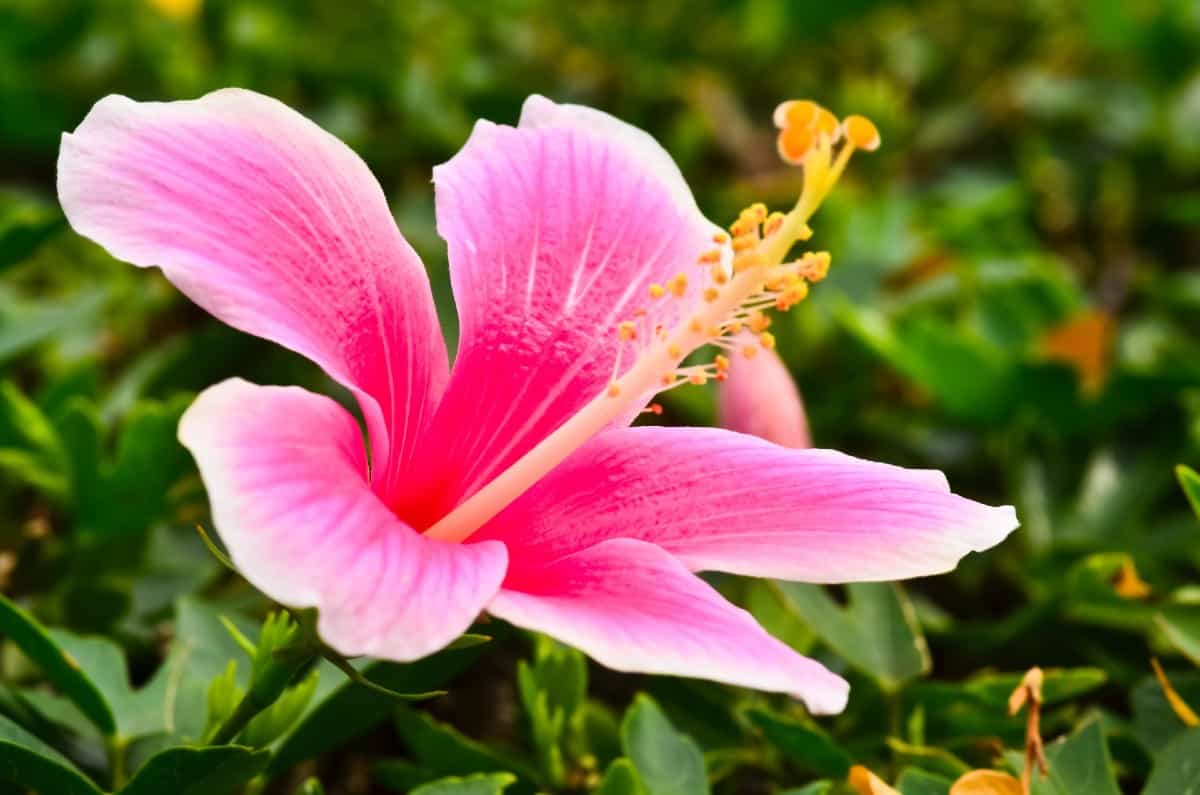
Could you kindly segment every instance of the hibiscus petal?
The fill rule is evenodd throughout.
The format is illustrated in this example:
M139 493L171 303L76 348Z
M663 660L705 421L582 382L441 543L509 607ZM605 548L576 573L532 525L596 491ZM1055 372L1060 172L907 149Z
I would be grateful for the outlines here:
M1003 540L1018 524L1012 507L990 507L952 494L941 472L906 469L856 458L833 451L787 449L750 436L718 429L643 427L611 430L598 435L471 538L504 540L514 558L555 558L612 538L635 538L659 544L694 570L712 570L819 583L892 580L948 572L967 552L988 549Z
M668 553L651 543L617 538L540 565L525 565L510 572L503 588L489 606L489 612L519 626L543 632L583 650L600 663L615 670L696 677L768 691L789 693L802 699L813 713L836 713L845 709L849 685L818 663L800 655L762 629L747 612L732 605Z
M757 348L757 354L749 359L739 356L733 361L726 381L718 386L718 422L723 428L760 437L781 446L800 449L812 447L812 443L804 406L799 391L786 366L775 351ZM744 332L738 339L740 345L756 345L754 337Z
M504 545L494 542L457 545L426 539L396 518L369 487L362 435L353 417L334 401L295 387L261 387L234 378L205 390L185 414L180 425L180 440L194 454L210 496L214 523L236 566L251 583L282 604L319 608L319 633L331 646L346 655L367 654L399 661L417 659L446 645L468 627L499 588L508 559Z
M64 135L57 169L59 198L73 227L122 259L144 267L157 265L190 298L228 324L304 354L359 396L371 430L376 480L385 479L391 429L390 471L399 470L411 457L418 433L431 415L447 372L446 354L423 265L397 229L379 185L361 159L337 139L278 101L245 90L225 89L191 102L141 103L116 95L99 101L73 134Z
M596 110L556 105L538 96L527 101L520 129L481 121L460 153L434 171L439 232L448 242L452 282L461 322L461 336L453 373L425 446L441 452L442 463L429 461L425 479L410 484L411 505L401 511L406 517L425 510L427 520L436 519L522 455L607 386L619 345L616 325L646 306L648 329L658 322L674 322L680 301L648 303L647 286L683 271L694 277L697 257L712 246L715 227L702 216L670 157L648 135ZM633 354L626 354L623 367L633 364Z

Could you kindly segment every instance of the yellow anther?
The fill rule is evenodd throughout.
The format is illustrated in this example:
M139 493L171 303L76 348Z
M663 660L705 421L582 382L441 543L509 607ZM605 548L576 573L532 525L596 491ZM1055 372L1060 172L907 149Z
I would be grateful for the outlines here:
M795 165L801 165L805 157L817 140L813 131L810 127L790 126L781 130L777 137L777 150L781 159L790 164Z
M723 334L723 330L718 326L710 326L708 330L708 337L714 339L721 337Z
M618 324L618 336L621 342L627 342L637 339L637 327L635 323L631 321L623 321Z
M814 124L814 128L818 135L823 135L828 136L831 141L836 141L838 136L840 126L836 117L829 111L822 108L818 112L817 118Z
M678 359L683 356L683 352L678 344L670 344L668 347L668 356L674 359Z
M731 233L735 236L739 236L751 233L754 229L754 225L751 219L740 217L731 224L729 228Z
M767 218L768 212L767 208L763 202L756 202L748 207L745 212L759 225Z
M749 234L737 236L732 242L732 248L735 253L741 253L751 250L757 246L759 241L756 236Z
M657 299L661 297L665 294L665 289L661 284L653 283L648 286L648 294L651 299Z
M705 371L698 369L694 369L689 372L688 377L689 382L694 385L703 385L707 383L708 377Z
M675 297L682 297L686 292L688 283L686 275L682 273L677 273L667 284L668 289Z
M716 301L720 295L720 291L715 287L709 287L704 290L703 297L705 301L711 303Z
M742 350L742 354L744 358L748 359L752 359L756 356L758 352L758 347L751 345L747 345Z
M735 273L740 273L762 265L764 262L762 255L756 251L752 251L740 255L734 258L733 263L733 269Z
M718 372L724 372L728 370L730 366L730 361L726 356L718 354L714 358L714 364Z
M619 396L621 391L620 387L617 383L613 382L608 386L607 395L612 398L615 398Z
M743 324L740 319L733 319L726 323L726 328L730 334L737 334L742 330Z
M713 281L717 284L722 285L726 284L728 280L728 274L724 264L717 263L712 266L711 271Z
M715 244L719 245L723 245L727 243L729 239L728 235L723 232L717 232L712 236L712 240Z
M664 373L660 378L660 383L664 386L668 387L673 385L675 382L675 375L672 373Z
M804 276L810 280L815 282L823 279L827 276L831 261L831 255L827 252L817 252L806 255L804 262Z
M759 342L762 347L767 350L773 350L776 345L776 341L774 335L769 332L763 331L765 332L760 333L758 337Z
M808 127L816 118L820 107L814 102L807 100L788 100L778 105L773 114L773 121L776 127L781 129L789 127Z
M776 211L771 213L764 222L763 227L763 236L767 237L777 232L784 222L786 216L781 212Z
M852 115L843 120L842 126L848 142L857 148L867 151L875 151L881 145L881 137L875 124L865 117L860 115Z
M719 263L721 259L721 251L718 249L712 249L701 254L697 261L702 264Z
M771 326L771 318L760 311L754 311L748 319L749 328L755 333L761 333Z
M689 330L693 333L700 333L703 329L703 324L701 320L697 318L693 318L689 323Z
M806 298L808 294L808 283L801 281L789 288L776 299L776 308L785 311Z

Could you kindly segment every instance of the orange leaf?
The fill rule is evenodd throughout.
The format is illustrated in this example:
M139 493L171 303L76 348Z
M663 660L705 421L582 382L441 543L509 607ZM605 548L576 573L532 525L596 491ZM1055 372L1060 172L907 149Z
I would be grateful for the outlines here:
M1061 325L1049 331L1042 340L1041 349L1046 358L1067 364L1077 371L1083 392L1094 395L1105 385L1109 372L1114 326L1112 317L1100 310L1090 310L1079 313Z
M955 782L950 791L950 795L1023 795L1022 787L1019 781L1009 774L992 770L975 770L963 775Z
M849 775L849 784L856 789L859 795L900 795L898 791L890 786L864 766L856 765L851 768Z

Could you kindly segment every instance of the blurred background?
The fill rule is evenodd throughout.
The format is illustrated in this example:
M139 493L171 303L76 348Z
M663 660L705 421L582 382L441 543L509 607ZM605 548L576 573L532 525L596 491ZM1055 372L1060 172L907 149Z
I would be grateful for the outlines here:
M1200 460L1200 11L1195 0L848 0L841 2L674 0L640 3L508 0L480 3L283 0L107 0L95 3L1 0L0 22L0 587L32 603L46 621L120 638L142 675L157 663L173 599L190 592L249 599L220 576L188 529L206 510L192 462L174 441L174 423L192 393L229 375L333 391L314 366L271 345L233 332L193 307L156 273L125 266L67 228L55 201L54 176L60 133L74 128L97 99L114 91L141 100L190 98L230 84L270 94L308 114L359 152L381 181L403 232L426 260L450 342L456 331L442 241L435 235L430 171L462 145L477 117L513 124L528 93L595 106L649 130L673 154L709 217L723 223L751 200L787 206L799 191L798 175L776 158L770 112L782 99L802 97L877 121L885 145L855 159L846 180L814 220L815 246L833 252L831 275L802 307L776 320L781 351L806 398L816 444L875 459L946 470L957 491L992 503L1016 503L1024 526L996 551L968 559L956 574L911 584L907 590L940 679L953 682L987 666L1018 671L1031 665L1094 666L1106 675L1090 703L1125 722L1133 715L1132 689L1144 680L1151 652L1173 655L1156 617L1195 604L1200 556L1196 520L1175 480L1174 464ZM664 422L712 423L713 394L696 387L670 392ZM1126 776L1144 776L1150 758L1136 735L1113 752ZM1181 673L1180 691L1200 694L1200 677ZM810 647L821 639L798 624L793 642ZM477 717L464 723L469 734L499 731ZM852 736L868 719L849 716L840 728ZM1126 587L1133 570L1149 591ZM502 654L493 679L507 679Z

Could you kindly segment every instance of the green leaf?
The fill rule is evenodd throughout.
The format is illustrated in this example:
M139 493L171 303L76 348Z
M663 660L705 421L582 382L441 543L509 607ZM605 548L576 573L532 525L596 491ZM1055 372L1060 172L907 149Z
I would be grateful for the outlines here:
M1175 470L1178 480L1195 514L1200 518L1200 475L1194 470L1180 463Z
M314 669L297 683L285 690L277 700L251 720L240 737L240 742L255 748L266 747L283 735L294 725L310 703L318 685L320 674L320 670Z
M110 735L116 731L116 722L113 711L101 690L89 677L89 669L83 666L81 661L70 654L31 616L0 595L0 632L18 646L26 656L38 666L45 677L89 719L103 734Z
M562 786L566 772L564 759L569 741L579 741L583 730L583 708L586 702L587 684L586 660L579 651L538 634L534 639L534 657L532 662L520 661L517 672L518 689L529 724L531 738L538 753L541 766L549 782L556 786Z
M951 779L936 775L915 767L909 767L902 771L896 783L896 788L901 795L948 795L953 782Z
M1157 757L1143 795L1193 795L1200 792L1200 727L1191 729L1171 742Z
M775 585L789 604L809 625L818 636L849 663L873 678L886 690L894 692L905 682L928 671L930 665L927 647L911 606L899 585L887 583L850 583L846 587L848 605L840 607L820 585L775 581Z
M780 793L780 795L826 795L833 790L834 783L830 781L826 781L822 780L813 782L800 788L787 790Z
M1158 754L1175 739L1186 732L1187 728L1180 720L1168 703L1159 684L1153 676L1147 676L1138 682L1132 691L1133 721L1136 738L1152 753ZM1183 700L1194 707L1200 707L1200 672L1188 671L1167 671L1168 678Z
M423 767L438 775L462 775L481 772L515 772L526 782L536 782L538 777L526 762L510 754L467 737L450 725L438 721L424 712L401 706L397 711L396 722L397 730L413 758Z
M177 747L169 749L154 756L141 767L127 786L118 795L230 795L263 771L269 759L269 753L238 746L221 746L206 748Z
M761 729L769 742L789 758L796 762L804 769L822 776L841 779L847 776L854 759L825 732L815 725L788 718L760 708L753 708L746 713L751 721Z
M120 646L104 638L79 636L62 630L51 630L50 635L86 672L109 706L115 719L115 735L124 741L164 731L168 728L168 717L165 711L166 698L165 694L166 678L157 677L140 690L135 690L131 687L125 656Z
M635 768L630 760L625 758L618 758L609 765L596 795L642 795L643 791Z
M647 795L706 795L710 791L701 751L692 740L675 729L654 701L646 694L639 694L622 722L622 742L624 750L636 769Z
M319 755L358 735L392 714L397 703L350 681L328 661L322 660L318 665L320 679L311 703L303 716L274 746L275 754L268 769L268 777L274 777L305 760ZM481 647L439 652L409 665L371 661L355 661L354 666L381 686L401 692L427 691L444 684L467 668L479 655Z
M1050 705L1072 700L1103 685L1109 678L1103 670L1096 668L1044 669L1043 692L1043 703ZM997 708L1005 707L1011 694L1021 682L1024 674L1014 673L986 673L974 676L966 683L964 690L980 698L985 704Z
M926 746L917 746L889 736L886 741L887 746L893 751L899 764L911 764L954 779L971 770L970 766L946 749Z
M58 500L66 499L68 491L68 467L65 450L57 433L50 421L35 404L11 383L7 381L0 383L0 471L14 482L27 484Z
M1200 666L1200 605L1190 604L1186 605L1171 605L1155 616L1155 621L1172 645L1195 664Z
M1122 795L1113 773L1113 765L1100 719L1095 719L1069 737L1047 745L1045 750L1050 775L1044 777L1035 772L1033 779L1032 795L1077 795L1082 792L1091 795ZM1022 769L1024 762L1023 757L1014 751L1007 756L1017 769Z
M1152 620L1157 608L1142 601L1123 598L1115 590L1114 583L1122 568L1131 562L1130 556L1124 553L1098 553L1089 556L1073 565L1066 575L1067 615L1072 619L1101 626L1132 631L1142 631Z
M0 714L0 781L16 784L49 795L101 795L101 791L68 760L58 752L5 717Z
M6 188L0 191L0 270L25 259L35 252L37 248L63 225L63 214L54 203L31 193Z
M82 289L76 293L57 300L19 300L6 292L0 292L0 361L5 361L34 347L57 335L89 324L97 319L109 298L109 289Z
M426 784L412 791L409 795L501 795L507 787L516 781L516 777L507 773L477 774L466 778L448 778Z

